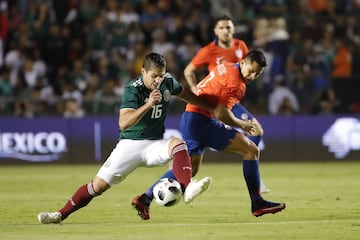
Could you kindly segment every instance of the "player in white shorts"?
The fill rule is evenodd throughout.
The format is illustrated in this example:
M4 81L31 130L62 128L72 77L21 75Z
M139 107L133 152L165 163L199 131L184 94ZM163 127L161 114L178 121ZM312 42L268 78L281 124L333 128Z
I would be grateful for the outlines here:
M171 139L155 140L140 140L124 139L118 142L116 146L111 153L111 154L98 172L96 176L104 180L111 185L119 183L134 170L139 167L152 167L166 164L169 160L169 154L168 149L172 149L176 145L181 144L181 140L176 138ZM117 160L121 158L121 161Z
M186 144L179 138L162 139L165 130L164 123L166 117L171 95L176 95L184 100L211 110L188 89L184 87L166 71L166 62L164 56L154 53L150 53L145 57L141 75L127 84L122 99L119 116L119 141L92 181L81 186L65 204L62 208L55 212L43 212L38 214L38 219L42 224L59 223L64 220L72 213L85 206L95 197L100 195L113 185L122 181L133 171L139 167L150 167L163 165L172 160L174 173L182 188L185 203L189 203L202 193L207 190L211 182L211 177L206 177L199 181L191 181L192 173L192 167ZM142 219L146 220L150 218L148 205L141 195L133 199L132 204Z

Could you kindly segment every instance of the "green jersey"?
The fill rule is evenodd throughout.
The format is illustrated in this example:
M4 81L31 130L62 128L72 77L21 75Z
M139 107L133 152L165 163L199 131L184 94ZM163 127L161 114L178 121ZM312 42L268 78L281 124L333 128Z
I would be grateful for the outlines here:
M162 95L162 101L151 108L138 123L123 131L120 131L119 138L122 139L145 140L143 139L153 140L162 139L165 129L164 124L170 102L171 95L177 95L181 93L182 87L180 83L170 74L166 72L164 79L159 88ZM139 77L131 81L126 85L121 104L120 109L129 108L136 109L145 104L148 100L151 90L146 87L143 81L143 77L139 75Z

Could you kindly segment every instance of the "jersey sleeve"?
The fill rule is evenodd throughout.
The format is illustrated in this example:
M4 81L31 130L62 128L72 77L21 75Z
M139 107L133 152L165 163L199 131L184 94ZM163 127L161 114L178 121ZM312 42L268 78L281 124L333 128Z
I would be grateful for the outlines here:
M125 87L124 92L124 93L122 97L122 101L120 107L120 109L127 108L137 109L139 104L137 100L138 99L137 95L138 91L137 88L132 85L133 84L129 84Z
M166 73L165 78L166 84L169 90L172 95L177 95L181 93L182 91L182 87L181 83L176 80L170 73Z
M245 42L241 40L239 40L240 49L243 51L243 58L249 51L249 50Z
M193 58L191 61L192 64L197 68L199 68L205 65L209 65L209 61L208 52L209 52L206 45L205 47L201 48Z

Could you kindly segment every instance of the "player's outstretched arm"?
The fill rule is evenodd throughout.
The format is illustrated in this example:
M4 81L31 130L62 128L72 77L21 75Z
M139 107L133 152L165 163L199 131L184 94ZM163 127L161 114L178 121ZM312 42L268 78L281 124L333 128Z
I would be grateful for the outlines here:
M251 135L255 130L255 124L253 121L249 120L246 121L236 118L234 114L225 106L221 104L219 104L215 107L214 112L214 116L222 122L228 125L240 128L246 132Z
M215 108L211 106L206 103L199 97L192 92L188 87L184 86L182 92L178 95L177 96L181 99L185 101L198 106L201 108L202 108L211 113L213 113L214 109Z

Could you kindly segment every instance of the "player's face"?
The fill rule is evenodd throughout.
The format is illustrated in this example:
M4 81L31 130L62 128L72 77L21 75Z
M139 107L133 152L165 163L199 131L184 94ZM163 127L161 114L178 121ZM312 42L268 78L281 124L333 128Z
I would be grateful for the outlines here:
M158 88L162 82L164 78L166 71L166 70L167 69L159 67L161 68L152 68L148 70L142 68L143 81L144 81L146 87L149 89L153 90Z
M220 41L224 43L230 43L233 37L234 31L234 24L229 20L222 20L218 21L214 29L214 32L218 39Z
M247 84L248 84L258 78L262 73L264 69L264 67L261 67L257 62L253 61L252 62L248 60L245 60L241 61L241 74Z

